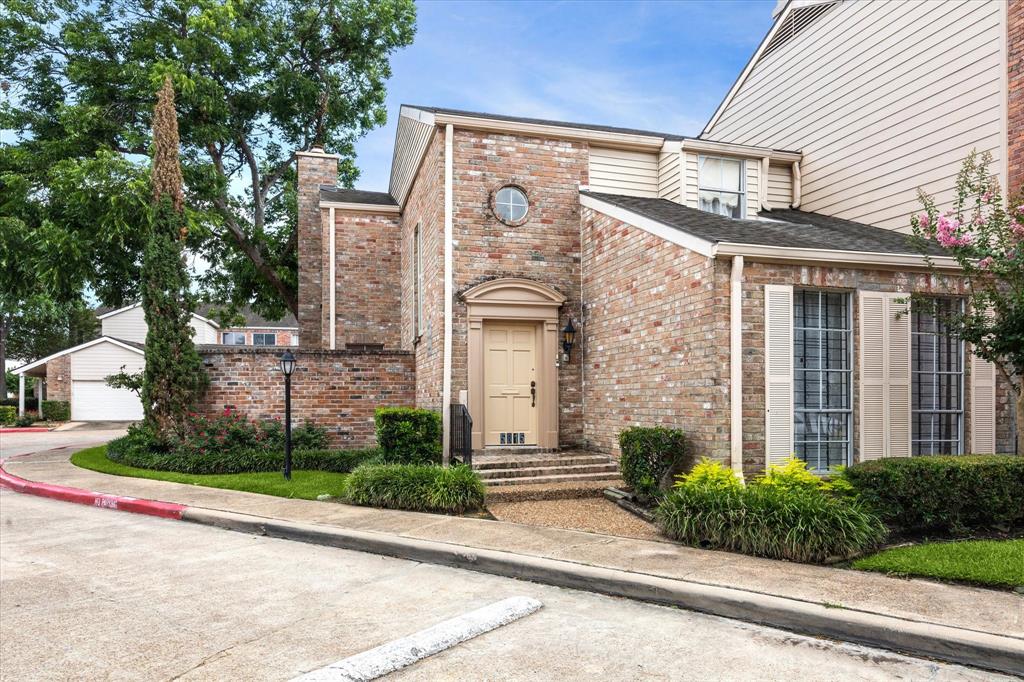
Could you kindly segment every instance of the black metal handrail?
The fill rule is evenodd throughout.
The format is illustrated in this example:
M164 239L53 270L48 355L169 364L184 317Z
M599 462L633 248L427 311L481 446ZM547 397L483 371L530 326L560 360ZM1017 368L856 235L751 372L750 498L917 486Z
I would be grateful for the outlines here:
M451 426L451 431L449 447L449 456L452 463L460 463L472 468L472 419L467 407L462 404L454 404L450 406Z

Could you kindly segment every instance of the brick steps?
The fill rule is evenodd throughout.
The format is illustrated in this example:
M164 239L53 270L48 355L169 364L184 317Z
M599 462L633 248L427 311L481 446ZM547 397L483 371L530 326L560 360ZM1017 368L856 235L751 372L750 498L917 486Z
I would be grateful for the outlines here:
M570 481L551 483L534 483L488 487L487 494L487 504L511 502L540 501L570 499L601 498L608 487L624 485L620 479Z
M601 455L575 455L561 456L553 455L546 457L505 458L498 460L488 460L483 456L474 458L473 466L481 476L485 476L485 472L496 470L526 469L550 467L559 467L571 465L605 465L609 463L609 458ZM610 463L615 466L614 462Z
M614 464L604 463L594 464L576 464L494 469L483 470L478 472L485 483L490 484L498 480L528 479L533 480L550 478L554 476L588 476L598 474L608 478L616 478L618 473L617 468Z

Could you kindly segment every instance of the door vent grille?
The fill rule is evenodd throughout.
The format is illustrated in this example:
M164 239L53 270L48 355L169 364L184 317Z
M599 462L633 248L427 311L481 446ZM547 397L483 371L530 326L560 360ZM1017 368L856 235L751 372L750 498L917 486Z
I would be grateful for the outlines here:
M762 53L762 59L780 48L834 7L840 4L841 0L834 1L797 8L790 12Z
M525 432L500 432L500 445L525 445Z

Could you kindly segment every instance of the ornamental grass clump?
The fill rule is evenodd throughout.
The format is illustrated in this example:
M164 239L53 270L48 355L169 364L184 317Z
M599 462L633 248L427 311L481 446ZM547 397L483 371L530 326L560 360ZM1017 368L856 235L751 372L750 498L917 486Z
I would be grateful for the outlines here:
M478 475L466 466L443 467L429 464L365 464L354 469L346 482L340 496L343 501L353 504L385 508L455 514L481 510L484 504L485 488Z
M829 489L828 485L804 469L802 462L790 463L744 485L727 469L718 463L704 460L689 474L681 477L656 510L656 516L666 535L681 542L694 546L740 552L749 555L811 563L825 563L858 556L880 544L886 535L886 528L879 519L854 499Z

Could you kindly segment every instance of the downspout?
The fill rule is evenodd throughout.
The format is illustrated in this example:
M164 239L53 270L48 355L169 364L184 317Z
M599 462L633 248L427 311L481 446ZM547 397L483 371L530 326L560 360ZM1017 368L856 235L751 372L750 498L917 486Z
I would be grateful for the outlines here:
M335 210L332 206L329 210L329 278L330 285L329 298L329 349L336 350L336 241Z
M25 416L25 374L18 374L18 414L20 418ZM41 418L42 415L42 407L41 402L37 402L37 412Z
M442 462L444 466L449 466L450 421L452 350L453 323L452 319L453 277L453 124L447 124L445 130L444 195L444 327L443 350L442 421L443 428L442 443Z
M801 202L801 175L800 162L795 160L792 165L792 200L791 209L799 209Z
M760 205L762 210L771 211L768 198L768 182L770 159L769 157L763 157L760 164L759 193L759 199Z
M742 279L744 264L744 256L733 256L730 279L730 461L733 472L739 479L743 481L743 443L742 420L743 387L742 381Z

